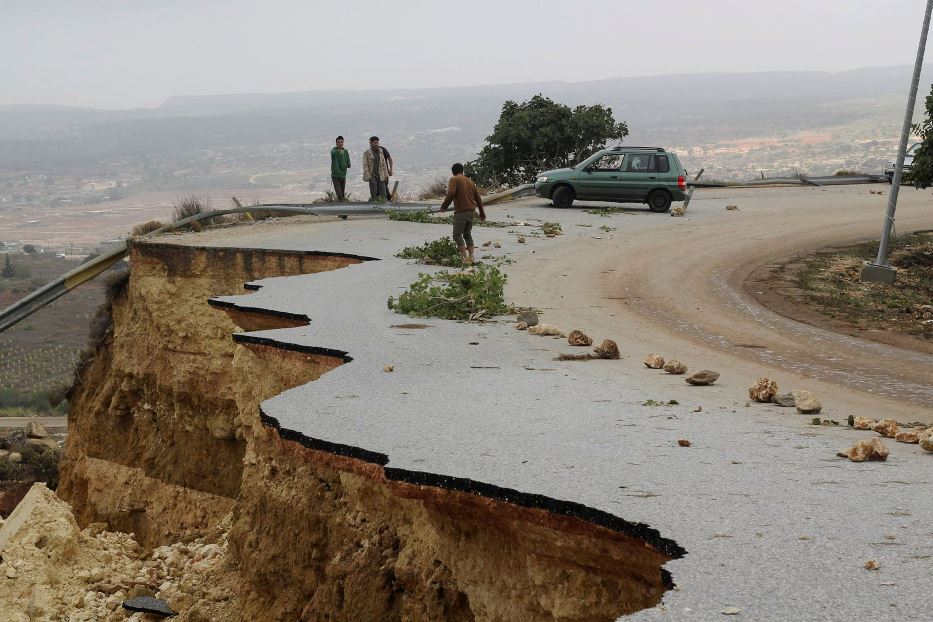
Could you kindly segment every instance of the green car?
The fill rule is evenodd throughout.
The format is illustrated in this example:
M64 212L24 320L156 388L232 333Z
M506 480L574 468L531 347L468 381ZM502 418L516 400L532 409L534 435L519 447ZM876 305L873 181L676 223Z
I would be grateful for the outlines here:
M665 212L670 209L672 201L683 201L686 197L686 173L676 155L661 148L653 147L629 147L621 146L600 151L573 167L541 172L536 180L535 191L537 196L551 199L556 207L563 208L570 207L574 200L646 203L653 212Z

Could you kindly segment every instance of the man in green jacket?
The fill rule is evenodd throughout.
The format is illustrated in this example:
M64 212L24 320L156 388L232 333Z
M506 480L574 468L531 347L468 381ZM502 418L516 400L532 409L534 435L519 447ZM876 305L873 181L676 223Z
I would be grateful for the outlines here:
M337 201L342 203L345 199L345 193L347 170L351 167L349 153L344 147L344 137L339 135L336 139L336 146L330 150L331 160L331 173Z

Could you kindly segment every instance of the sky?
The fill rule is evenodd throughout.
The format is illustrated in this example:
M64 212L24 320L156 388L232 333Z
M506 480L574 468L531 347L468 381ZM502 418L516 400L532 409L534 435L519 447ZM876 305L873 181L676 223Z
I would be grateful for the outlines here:
M926 1L917 0L785 0L781 2L711 0L635 2L631 0L472 0L457 3L440 0L327 0L0 0L0 104L56 104L116 109L158 106L170 96L342 89L418 88L559 80L574 81L662 74L788 70L843 71L860 67L914 64Z

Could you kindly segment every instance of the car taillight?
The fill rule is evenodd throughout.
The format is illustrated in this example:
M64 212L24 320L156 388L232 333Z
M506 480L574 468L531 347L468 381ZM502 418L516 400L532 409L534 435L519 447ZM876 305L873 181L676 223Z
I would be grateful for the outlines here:
M684 191L682 190L686 190L686 181L685 176L681 175L680 174L677 181L678 189Z

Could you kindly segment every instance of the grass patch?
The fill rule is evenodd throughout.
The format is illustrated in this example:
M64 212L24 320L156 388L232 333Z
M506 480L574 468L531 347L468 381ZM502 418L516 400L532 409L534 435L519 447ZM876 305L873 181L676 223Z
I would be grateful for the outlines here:
M388 308L397 312L417 317L435 317L445 319L465 320L478 319L506 313L511 311L504 301L503 287L508 277L496 267L480 265L463 271L455 272L443 270L433 274L420 274L418 279L397 300L390 296L387 302Z
M679 405L679 402L677 400L659 401L652 399L648 399L641 405L655 407L660 406L664 406Z
M545 235L551 237L562 234L562 230L560 224L556 222L545 222L540 225L540 228Z
M611 232L617 230L615 229L617 228L604 225L599 227L600 230L607 233Z
M401 258L418 260L422 263L431 265L458 266L462 263L457 247L449 237L445 237L417 246L407 247L395 255Z
M608 207L597 208L593 208L582 210L586 213L606 217L616 214L625 213L627 209L620 207L614 207L610 206Z
M815 254L802 259L803 267L794 278L806 301L814 305L831 317L846 320L862 327L904 333L926 340L933 339L933 318L929 306L933 300L933 231L899 236L891 240L889 262L898 270L896 282L891 286L877 283L862 283L859 279L863 262L876 259L879 242L869 242Z
M437 177L428 183L420 192L418 196L418 200L425 200L436 199L445 197L448 189L448 180L442 177Z
M413 222L427 224L443 224L452 225L453 221L453 215L437 216L426 211L405 211L385 210L390 220L408 222ZM482 221L475 217L474 222L474 227L488 227L501 228L511 226L507 223L488 221Z

